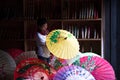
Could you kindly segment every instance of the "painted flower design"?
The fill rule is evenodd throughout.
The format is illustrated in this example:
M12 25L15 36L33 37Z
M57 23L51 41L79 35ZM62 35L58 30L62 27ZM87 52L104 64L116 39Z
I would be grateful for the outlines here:
M56 43L58 42L57 38L59 37L60 33L60 31L56 30L58 31L53 32L53 34L50 38L51 42Z
M92 60L92 56L88 56L88 58L84 63L80 63L81 67L82 67L91 72L96 68L95 62L96 61Z

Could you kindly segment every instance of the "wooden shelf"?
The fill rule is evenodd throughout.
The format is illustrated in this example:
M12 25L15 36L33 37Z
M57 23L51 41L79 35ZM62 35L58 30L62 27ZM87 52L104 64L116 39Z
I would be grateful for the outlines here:
M74 22L78 21L76 22L81 21L79 22L84 21L101 21L102 19L103 18L99 18L97 19L50 19L47 21L54 22L58 22L56 21L65 22L69 21L67 22L71 21L69 22Z
M78 39L78 41L101 41L101 39L94 39L90 38L92 39Z
M35 46L35 36L34 36L37 29L36 21L38 18L45 17L48 19L48 23L49 29L50 31L54 29L63 29L68 31L72 33L78 38L80 38L77 40L81 43L79 44L84 47L85 51L87 51L92 47L94 52L104 53L102 51L103 44L101 43L103 39L93 39L95 38L99 38L103 37L103 30L101 29L105 29L101 26L103 26L102 21L102 2L101 0L95 1L97 0L60 0L56 1L48 0L49 1L41 0L27 0L23 1L17 0L18 1L13 0L12 2L16 2L14 3L7 3L6 5L2 5L0 8L0 10L4 9L0 17L0 35L3 34L0 41L5 43L5 42L10 43L10 44L14 43L14 45L19 47L19 45L24 48L26 51L34 48ZM81 39L83 38L85 38L87 39ZM91 39L88 39L86 38L90 38ZM5 3L7 2L2 2ZM7 40L8 39L9 39L11 40ZM96 42L95 44L93 43ZM10 46L9 44L7 45ZM5 12L5 16L4 14Z
M65 19L61 21L71 21L69 22L81 21L81 22L84 21L101 21L103 19L100 18L96 19Z
M61 19L48 19L48 22L61 22L63 20Z
M35 39L25 39L28 41L35 41Z
M17 42L15 41L19 42L23 42L25 40L23 39L19 39L15 40L0 40L0 42L5 42L8 41L6 42L11 41Z
M48 20L48 25L50 29L50 30L57 29L63 29L68 31L75 35L78 39L79 38L78 40L82 48L83 46L86 52L87 51L92 47L93 51L96 52L100 53L102 52L101 50L103 45L101 45L101 43L102 39L97 39L97 37L101 38L102 37L101 32L102 34L102 22L101 5L101 0L97 1L85 0L87 1L81 0L80 1L78 0L61 0L59 2L50 1L47 2L43 0L42 0L38 2L40 4L32 4L31 7L34 5L36 5L36 12L38 12L32 16L33 17L36 15L40 17L46 17ZM37 22L34 20L26 20L24 21L28 21L25 26L26 39L25 40L28 44L26 46L26 50L29 50L31 44L32 48L33 47L35 46L31 43L34 43L35 40L34 37L29 39L29 36L33 35L28 35L33 28L34 28L35 28L33 24L32 23L33 21L33 23ZM29 16L30 11L34 10L29 8L29 6L31 6L26 4L32 1L26 1L25 6L26 10L25 12L28 17L30 17L31 17L31 15ZM87 38L85 39L81 39L81 37L85 37L85 34ZM48 8L49 6L51 9L50 11ZM30 28L32 29L29 31L28 31ZM89 37L90 37L90 39L86 39ZM59 5L57 4L60 2L60 4ZM39 8L40 5L41 8ZM31 27L33 26L34 27L32 28ZM38 11L37 8L39 9ZM95 37L96 39L93 38ZM95 41L95 45L94 43Z
M4 20L0 20L0 24L10 23L14 23L23 22L25 21L22 19L9 19L11 20L7 19L9 20L6 19Z

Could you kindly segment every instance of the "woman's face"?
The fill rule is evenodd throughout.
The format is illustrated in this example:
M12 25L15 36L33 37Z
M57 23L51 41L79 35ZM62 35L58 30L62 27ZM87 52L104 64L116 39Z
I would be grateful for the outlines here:
M46 31L48 26L46 22L45 24L42 25L41 29L42 31Z

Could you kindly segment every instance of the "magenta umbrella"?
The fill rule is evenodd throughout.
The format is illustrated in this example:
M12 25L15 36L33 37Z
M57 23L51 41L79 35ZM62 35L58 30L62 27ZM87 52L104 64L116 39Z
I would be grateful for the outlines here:
M112 67L109 63L110 62L108 62L104 59L100 57L96 56L86 56L81 58L80 59L80 66L84 68L90 72L91 72L91 73L95 78L97 80L115 80L115 75L114 71Z

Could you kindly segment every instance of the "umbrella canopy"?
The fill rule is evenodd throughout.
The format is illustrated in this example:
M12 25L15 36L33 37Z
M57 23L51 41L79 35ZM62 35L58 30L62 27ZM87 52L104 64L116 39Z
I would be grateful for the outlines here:
M96 56L87 56L80 58L80 66L84 68L90 72L91 72L91 73L95 78L97 80L115 80L115 74L113 69L111 65L104 59L100 57Z
M37 66L41 68L46 72L49 73L49 77L50 75L54 75L56 72L50 65L36 58L31 58L23 60L17 65L17 66L14 72L14 80L19 79L19 77L23 76L22 77L24 76L25 79L24 73L25 75L27 71L28 72L29 69L34 66Z
M13 58L6 52L2 50L0 50L0 80L13 80L13 76L16 65L16 64Z
M53 56L50 62L50 65L56 70L57 70L62 67L65 65L61 63L65 62L64 59L58 58L54 56Z
M30 58L38 58L36 52L34 51L25 51L27 52L22 52L22 53L15 57L15 61L17 65L20 61Z
M74 35L69 32L65 30L63 30L57 29L59 30L54 30L50 32L47 36L46 40L46 44L51 53L57 57L64 59L70 59L76 56L79 51L79 44L77 40Z
M80 58L87 56L92 56L90 57L95 56L102 57L100 56L95 53L91 52L87 52L83 53L79 52L79 55L76 56L78 57L68 60L69 62L70 63L74 65L78 65L79 67L80 63Z
M16 48L11 48L6 51L14 58L14 59L23 52L25 52L23 50Z
M88 56L96 56L101 57L101 56L95 53L91 52L84 52L86 53L82 53L81 57Z
M80 58L83 54L80 52L73 58L64 60L66 61L66 64L70 65L80 59Z
M54 80L95 80L93 76L86 70L80 67L81 66L76 66L70 65L72 66L65 66L58 70L58 71L53 79Z
M33 66L29 68L25 73L20 76L22 78L24 78L28 80L49 80L48 72L46 71L42 68L38 66ZM19 78L20 77L16 78L19 79Z

